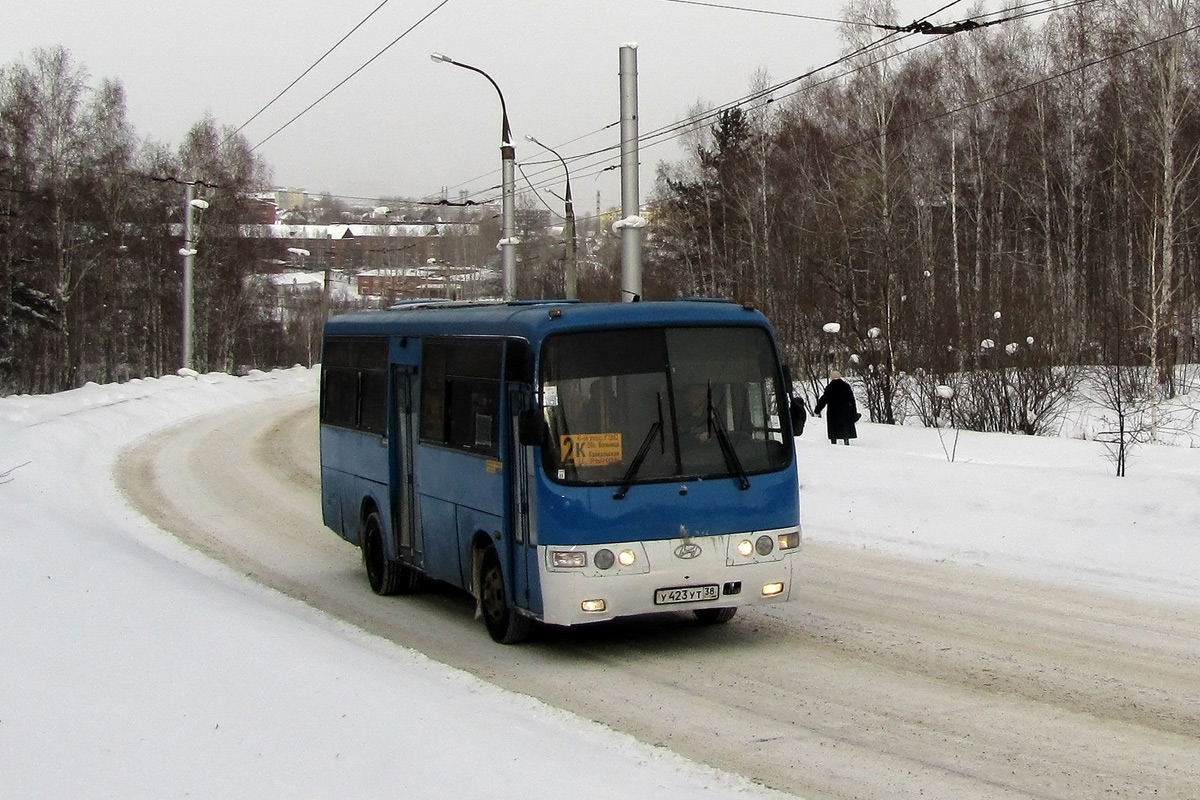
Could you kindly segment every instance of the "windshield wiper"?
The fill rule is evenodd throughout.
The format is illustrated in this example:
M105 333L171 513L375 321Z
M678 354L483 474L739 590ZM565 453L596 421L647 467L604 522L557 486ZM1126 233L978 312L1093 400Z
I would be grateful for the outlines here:
M622 481L617 491L612 497L619 501L625 497L633 484L637 473L645 460L655 436L661 432L664 426L662 412L661 396L658 396L658 418L650 427L637 453L624 474Z
M726 464L726 468L736 476L741 490L747 490L750 485L748 478L736 450L733 446L723 422L712 405L710 390L708 405L710 424L715 430L719 445Z

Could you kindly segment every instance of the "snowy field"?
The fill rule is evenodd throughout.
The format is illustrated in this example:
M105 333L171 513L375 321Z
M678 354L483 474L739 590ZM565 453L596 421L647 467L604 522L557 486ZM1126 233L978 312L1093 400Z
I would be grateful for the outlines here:
M0 598L0 772L4 796L37 798L330 797L385 790L406 797L445 798L476 794L553 798L764 798L781 796L519 695L510 694L319 613L192 552L130 510L116 490L111 470L119 452L167 425L234 405L316 392L316 373L300 368L238 378L222 375L165 378L81 389L52 396L0 398ZM1116 478L1102 444L1076 439L962 433L951 463L937 431L863 424L852 447L832 446L822 436L823 420L813 420L798 442L806 538L920 560L950 561L1010 575L1182 604L1200 602L1200 449L1146 445L1133 451L1126 478Z

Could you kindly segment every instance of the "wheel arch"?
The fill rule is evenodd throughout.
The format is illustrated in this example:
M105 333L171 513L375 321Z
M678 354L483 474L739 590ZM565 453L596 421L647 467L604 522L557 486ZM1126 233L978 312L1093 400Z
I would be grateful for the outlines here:
M489 550L496 550L499 557L499 552L493 537L483 530L478 528L472 536L468 551L470 562L470 570L471 580L469 589L477 602L477 607L480 600L480 577L483 561ZM504 559L499 558L501 569L506 574ZM506 580L506 593L511 591Z
M395 556L389 523L382 510L382 506L372 494L365 494L360 502L357 531L358 535L358 544L361 548L363 541L363 536L368 518L374 513L378 516L381 531L384 541L385 549L391 556Z

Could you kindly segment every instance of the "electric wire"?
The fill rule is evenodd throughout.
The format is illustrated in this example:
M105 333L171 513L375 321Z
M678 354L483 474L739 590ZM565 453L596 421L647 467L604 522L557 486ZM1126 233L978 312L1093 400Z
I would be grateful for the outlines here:
M267 103L226 137L226 141L239 133L256 119L295 86L314 69L320 64L387 4L391 0L383 0L379 4L312 64Z
M1142 49L1155 46L1200 29L1200 23L1157 38L1077 65L1059 72L1001 92L963 104L918 121L902 126L896 130L903 130L928 124L976 107L994 102L1017 93L1022 92L1125 56ZM877 137L868 137L842 146L837 149L846 149L872 141Z
M414 23L391 42L312 103L257 144L250 148L252 153L287 128L340 88L370 65L438 11L450 2L450 0L442 0L437 5Z
M734 11L738 11L766 15L786 17L814 21L827 22L839 24L870 26L870 23L852 21L780 11L728 5L714 2L703 2L699 0L659 0L664 2Z

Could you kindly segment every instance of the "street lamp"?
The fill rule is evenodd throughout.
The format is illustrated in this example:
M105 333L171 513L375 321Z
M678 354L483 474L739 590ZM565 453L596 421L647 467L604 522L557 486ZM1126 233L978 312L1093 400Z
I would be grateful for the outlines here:
M494 79L481 69L455 60L441 53L432 53L429 58L436 63L446 63L478 73L487 79L496 90L500 100L502 113L501 149L502 167L502 217L503 233L499 243L502 257L503 291L505 300L513 300L516 296L516 253L515 248L518 241L515 234L515 153L503 94Z
M178 251L184 260L183 295L182 368L192 370L193 362L194 292L193 284L194 258L198 251L195 247L193 229L193 214L195 210L203 210L209 208L208 201L195 197L195 181L185 183L185 199L184 246Z
M526 139L552 153L562 164L566 175L565 202L565 225L564 236L566 241L565 278L565 294L567 299L577 299L577 253L575 217L573 207L569 170L565 161L558 152L531 135L526 135Z

